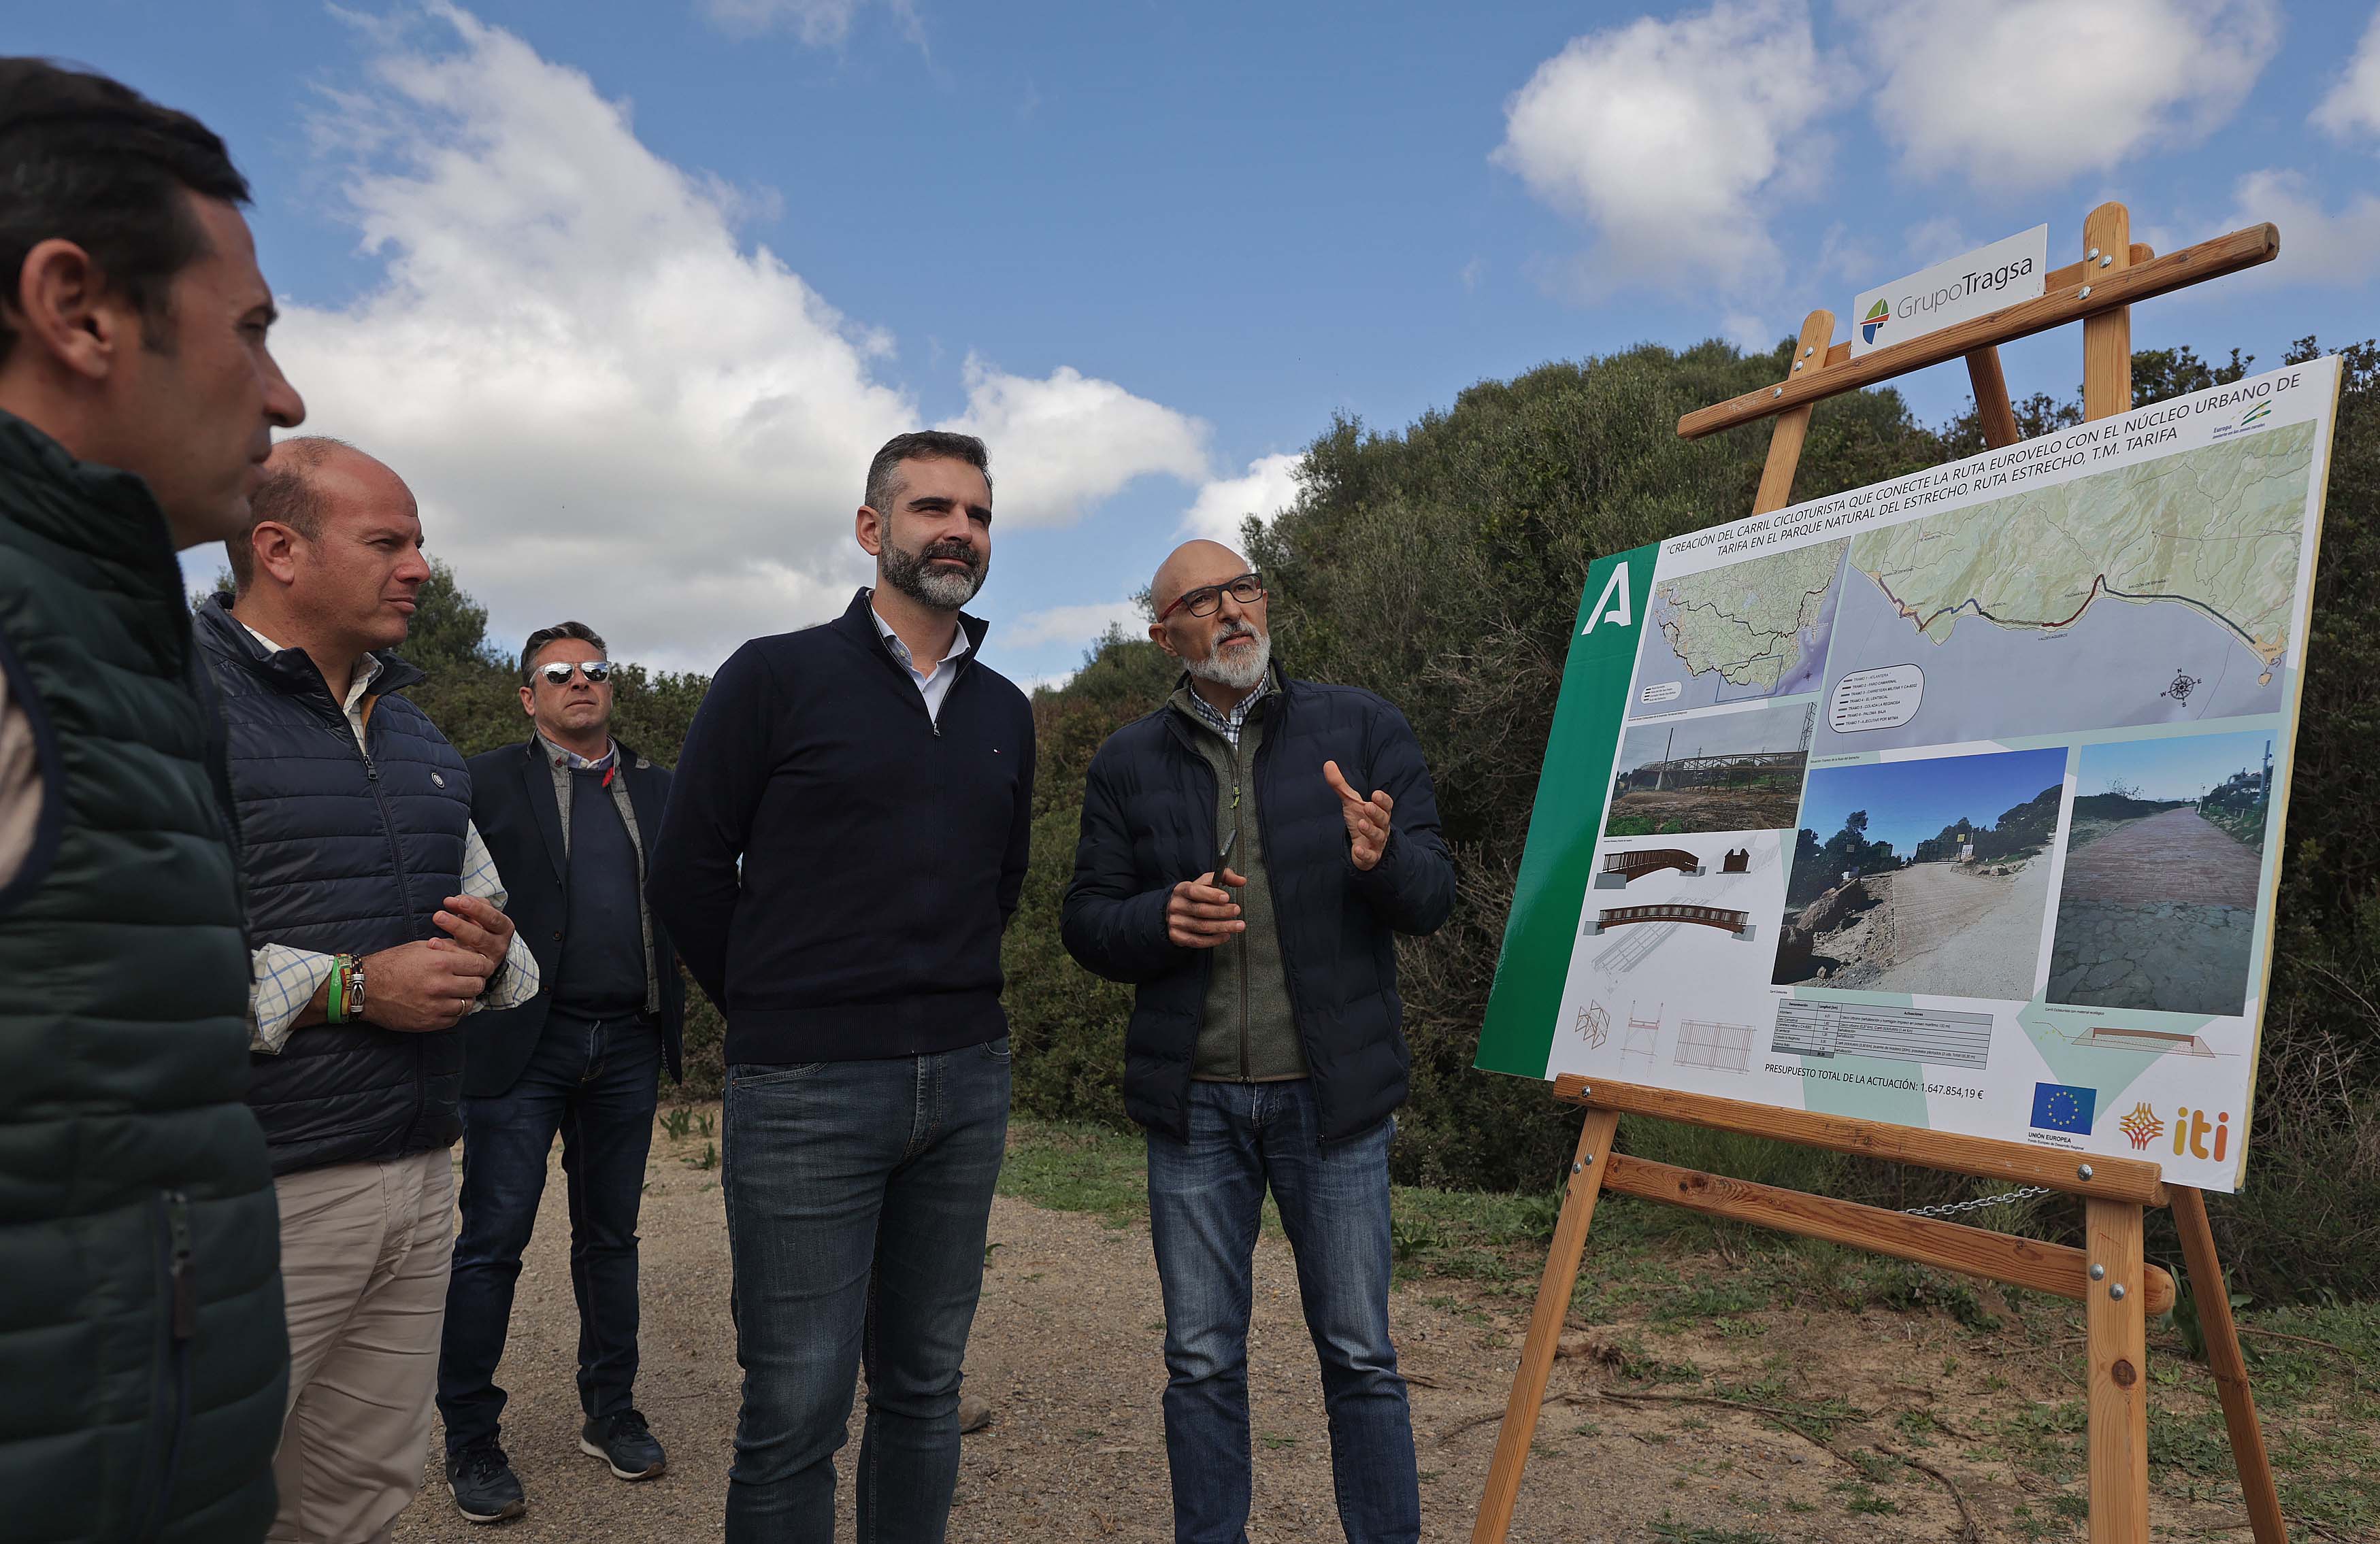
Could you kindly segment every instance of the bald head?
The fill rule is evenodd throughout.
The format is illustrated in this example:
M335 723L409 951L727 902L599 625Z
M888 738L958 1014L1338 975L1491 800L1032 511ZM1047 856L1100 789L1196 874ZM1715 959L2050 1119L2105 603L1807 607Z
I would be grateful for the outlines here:
M1243 555L1221 543L1201 538L1184 543L1172 551L1158 569L1150 588L1153 611L1160 613L1185 591L1204 585L1223 584L1250 571L1251 566Z
M326 436L299 436L277 441L265 462L263 477L250 501L249 529L225 544L237 593L246 595L255 581L254 538L257 527L268 522L285 526L312 543L322 541L326 513L337 505L362 502L387 508L397 506L419 515L411 491L388 466L346 442Z

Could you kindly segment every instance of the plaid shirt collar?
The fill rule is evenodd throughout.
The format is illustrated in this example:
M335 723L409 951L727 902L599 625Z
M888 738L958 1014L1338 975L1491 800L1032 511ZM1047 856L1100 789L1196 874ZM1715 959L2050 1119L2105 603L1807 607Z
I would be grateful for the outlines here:
M556 743L539 732L538 738L547 755L548 760L568 770L577 771L603 771L615 764L619 753L616 742L607 742L607 749L603 756L589 759Z
M1269 694L1271 687L1271 674L1269 669L1257 684L1235 704L1227 714L1218 710L1192 687L1185 691L1193 710L1207 726L1221 736L1235 751L1241 732L1253 707Z

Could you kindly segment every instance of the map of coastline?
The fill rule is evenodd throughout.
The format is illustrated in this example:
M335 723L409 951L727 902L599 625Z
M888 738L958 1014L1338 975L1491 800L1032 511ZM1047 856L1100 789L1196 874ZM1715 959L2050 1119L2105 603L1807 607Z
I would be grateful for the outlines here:
M1826 542L1663 581L1654 588L1629 717L1640 718L1726 703L1815 691L1822 676L1848 539Z
M2316 426L2300 423L1907 522L1851 539L1850 579L1827 669L1828 701L1814 755L2280 711ZM1871 674L1843 692L1843 679L1864 671L1897 673L1911 711L1852 721L1842 710Z

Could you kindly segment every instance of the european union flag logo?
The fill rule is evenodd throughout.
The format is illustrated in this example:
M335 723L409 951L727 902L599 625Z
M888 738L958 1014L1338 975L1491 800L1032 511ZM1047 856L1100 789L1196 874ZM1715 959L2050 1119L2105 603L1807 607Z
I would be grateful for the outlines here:
M2088 1134L2093 1125L2096 1095L2095 1089L2051 1083L2036 1083L2030 1125L2036 1128Z

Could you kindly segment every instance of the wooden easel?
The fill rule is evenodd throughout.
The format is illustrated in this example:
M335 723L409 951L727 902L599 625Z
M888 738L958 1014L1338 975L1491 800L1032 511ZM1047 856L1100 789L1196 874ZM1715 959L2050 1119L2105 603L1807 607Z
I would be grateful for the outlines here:
M2157 1164L2053 1150L1565 1075L1555 1080L1554 1095L1587 1111L1473 1534L1474 1544L1500 1544L1506 1536L1597 1198L1607 1189L2072 1298L2087 1305L2089 1534L2092 1544L2146 1544L2148 1522L2145 1317L2171 1307L2176 1290L2170 1273L2143 1261L2144 1208L2172 1207L2256 1543L2285 1544L2285 1526L2202 1192L2163 1181ZM1833 313L1818 309L1805 320L1787 380L1682 417L1678 432L1690 440L1772 416L1777 419L1753 514L1786 507L1815 402L1955 358L1966 359L1987 444L1997 449L2019 439L1998 345L2077 320L2083 324L2085 417L2106 418L2131 408L2130 303L2273 259L2279 245L2272 224L2247 228L2161 258L2130 241L2127 208L2108 202L2085 220L2083 260L2049 272L2044 296L1850 360L1849 344L1832 344ZM2082 1200L2087 1240L2081 1249L1626 1157L1612 1149L1623 1112L2066 1192Z

